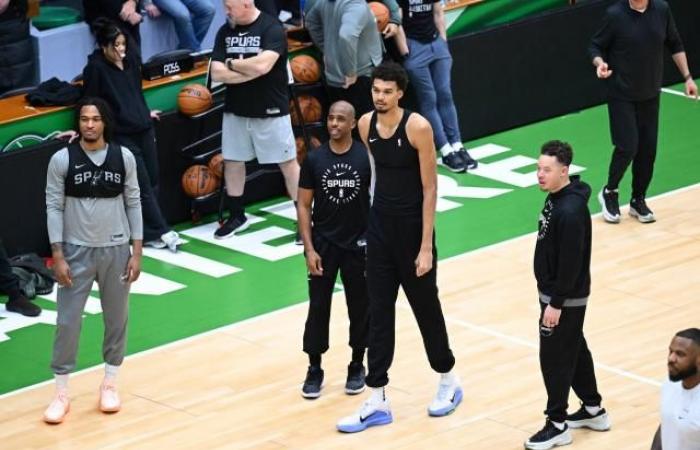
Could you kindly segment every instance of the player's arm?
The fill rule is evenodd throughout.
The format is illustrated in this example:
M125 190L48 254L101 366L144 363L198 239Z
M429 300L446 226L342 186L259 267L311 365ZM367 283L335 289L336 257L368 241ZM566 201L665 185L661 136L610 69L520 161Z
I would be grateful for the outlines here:
M65 179L68 169L68 157L67 150L63 150L54 154L50 160L47 172L46 196L47 218L47 226L52 254L54 275L59 285L63 286L70 287L72 283L70 269L64 257L62 243L63 245L63 231L65 200Z
M132 242L132 254L128 261L124 276L124 281L130 283L136 281L140 275L143 237L143 225L140 196L140 190L137 178L137 171L135 159L132 153L126 149L122 149L125 168L125 177L123 198Z
M218 61L212 61L211 66L211 77L213 81L228 84L241 84L256 78L252 76L233 71L228 68L225 63Z
M442 39L446 41L447 40L446 27L444 12L442 2L438 1L433 3L433 19L439 34Z
M306 188L299 187L297 192L297 211L299 231L303 241L304 247L304 253L308 271L311 275L318 276L323 275L323 271L321 257L316 251L313 245L311 219L314 190Z
M307 0L305 4L304 26L308 31L312 41L321 52L324 53L324 36L323 23L320 16L320 10L317 6L319 3L327 0Z
M588 50L592 63L595 67L597 77L603 79L610 77L612 72L604 58L614 38L614 27L609 13L606 13L601 26L592 38Z
M693 79L689 69L686 53L684 52L679 52L672 55L672 58L682 76L684 77L685 87L685 92L688 97L694 97L697 101L698 97L698 89Z
M280 57L280 54L271 50L264 50L259 54L250 58L240 59L231 58L226 60L227 69L241 74L252 79L257 78L270 72L274 65Z
M427 273L432 269L433 249L433 235L437 196L437 172L432 127L426 119L413 113L407 122L407 134L412 146L417 149L418 154L423 195L422 214L422 232L421 245L416 262L416 275L421 276Z
M354 79L357 77L358 51L359 38L368 21L373 16L367 11L368 7L363 1L362 3L349 3L343 12L341 20L341 25L338 33L339 37L335 56L338 60L340 69L346 79Z
M371 118L372 112L369 112L362 115L358 121L358 132L361 139L365 147L369 150L368 139L369 129Z

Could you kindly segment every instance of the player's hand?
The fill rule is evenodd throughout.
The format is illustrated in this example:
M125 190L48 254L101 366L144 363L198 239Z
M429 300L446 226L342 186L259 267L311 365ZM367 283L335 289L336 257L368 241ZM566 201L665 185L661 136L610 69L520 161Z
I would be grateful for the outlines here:
M126 283L133 283L139 278L141 270L141 266L140 257L132 255L128 260L125 272L122 276L122 280Z
M382 31L382 34L384 38L389 38L395 36L398 32L398 25L394 23L388 23Z
M152 110L151 109L150 114L151 119L158 121L160 120L160 114L163 112L160 110Z
M122 20L127 21L129 16L134 13L136 12L136 1L134 0L128 0L123 3L119 16Z
M355 75L351 76L346 76L345 79L344 88L347 89L354 84L357 80L357 76Z
M149 16L150 17L154 19L160 16L161 15L161 11L159 9L155 4L151 3L151 4L145 6L145 9Z
M606 79L610 77L612 75L613 71L609 68L607 63L603 61L604 62L602 62L596 66L596 74L598 78L602 79Z
M685 83L685 92L688 97L692 97L698 100L698 89L696 84L692 78L689 78Z
M72 143L75 139L79 137L79 135L76 131L72 130L66 130L68 131L61 132L55 135L54 138L57 139L62 140L66 140L69 142L67 143Z
M561 314L561 310L553 307L549 305L547 305L544 312L542 320L542 325L547 326L545 327L553 328L557 326L559 322Z
M320 255L314 250L306 251L306 259L307 269L310 274L316 276L323 276L323 271L322 264Z
M126 21L132 25L136 25L140 23L142 21L142 17L141 14L135 12L131 14L127 17Z
M428 273L432 269L433 259L432 249L421 249L415 261L416 271L416 276L420 277Z
M54 261L53 270L54 276L60 287L72 287L72 278L70 268L65 259L61 257L62 258L55 258Z

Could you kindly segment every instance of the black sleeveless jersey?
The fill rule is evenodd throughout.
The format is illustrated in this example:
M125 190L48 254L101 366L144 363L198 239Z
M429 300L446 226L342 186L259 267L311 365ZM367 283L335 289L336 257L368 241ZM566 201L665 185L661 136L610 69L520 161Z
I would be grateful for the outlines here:
M125 170L121 146L109 142L105 160L102 165L98 166L88 157L78 143L68 144L69 165L65 183L65 195L73 197L96 198L105 198L116 197L124 192Z
M368 136L368 145L375 163L376 179L372 207L380 212L392 215L407 215L420 214L422 210L423 193L418 152L410 143L406 131L406 126L408 119L412 112L404 108L403 116L396 130L392 136L386 139L380 137L376 128L377 112L372 112Z

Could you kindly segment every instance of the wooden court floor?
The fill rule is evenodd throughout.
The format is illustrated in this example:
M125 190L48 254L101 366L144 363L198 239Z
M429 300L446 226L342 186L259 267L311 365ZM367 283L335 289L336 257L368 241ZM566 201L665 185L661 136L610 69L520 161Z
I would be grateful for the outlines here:
M397 349L388 390L395 423L350 436L335 432L335 420L357 409L367 394L350 397L342 391L348 357L346 311L342 294L335 295L330 348L324 359L326 379L322 397L314 401L303 400L298 392L306 370L306 358L300 349L306 310L305 303L126 359L120 378L123 411L109 417L96 409L101 368L80 373L71 379L72 410L62 426L46 426L40 419L54 387L46 384L0 399L0 449L45 448L167 448L354 449L361 448L520 449L524 440L542 426L545 395L537 358L537 304L531 266L534 234L440 262L439 285L451 342L465 392L465 401L452 416L429 419L425 410L436 389L437 377L429 368L415 322L404 298L397 305ZM573 449L648 449L658 422L658 388L666 373L665 361L668 343L676 330L700 325L700 186L649 201L660 221L644 226L625 215L621 225L605 225L600 217L594 218L593 288L584 330L594 357L600 390L613 423L611 432L573 431ZM572 396L569 408L578 408L578 401Z

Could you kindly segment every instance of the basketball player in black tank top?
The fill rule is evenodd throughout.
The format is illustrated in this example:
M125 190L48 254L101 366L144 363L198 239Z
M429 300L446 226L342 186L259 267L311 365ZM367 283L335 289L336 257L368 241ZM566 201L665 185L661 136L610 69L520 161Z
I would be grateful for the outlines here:
M337 425L338 430L345 432L359 432L371 426L389 424L394 420L383 388L388 384L388 371L393 360L395 337L395 304L399 287L403 287L419 327L431 367L441 374L438 392L427 410L430 416L444 416L454 411L463 398L458 376L452 372L455 360L449 345L445 323L437 293L436 276L437 257L434 245L434 223L437 194L437 178L435 152L432 129L428 121L417 113L402 109L397 105L408 84L407 73L396 63L385 63L375 68L372 77L372 94L375 111L364 114L358 124L360 136L373 157L375 186L367 233L367 280L370 299L370 326L368 352L368 372L366 383L371 389L370 397L357 412L340 420Z

